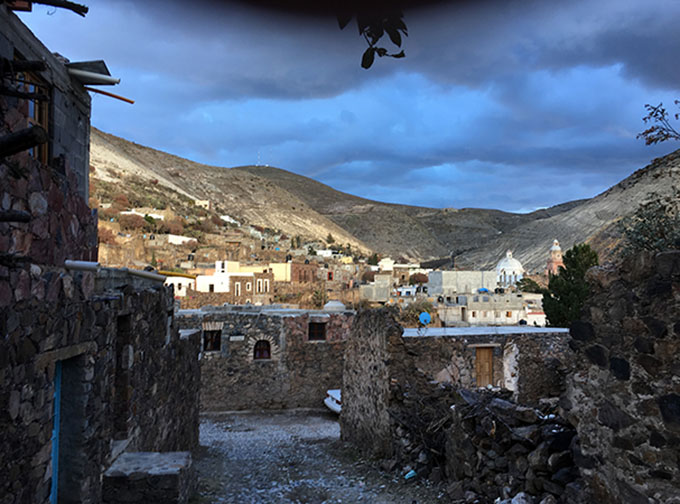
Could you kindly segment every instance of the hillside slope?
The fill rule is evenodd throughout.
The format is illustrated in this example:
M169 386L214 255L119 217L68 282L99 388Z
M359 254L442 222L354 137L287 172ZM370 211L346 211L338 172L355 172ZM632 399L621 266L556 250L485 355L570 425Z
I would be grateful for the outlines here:
M354 247L368 252L369 248L351 234L311 208L297 197L268 180L240 171L200 164L128 141L92 128L91 139L91 163L95 168L95 176L107 181L124 182L124 177L133 175L181 193L193 199L210 200L218 212L226 214L239 221L280 230L290 236L299 235L316 239L324 239L330 232L341 243L349 243ZM124 192L124 184L120 187Z
M228 169L199 164L92 129L91 158L99 177L115 177L116 173L134 174L197 199L210 199L218 210L244 222L281 230L290 235L301 235L322 241L330 232L337 242L367 251L371 249L382 254L413 259L425 259L455 254L460 268L491 268L510 248L529 270L542 270L553 239L558 238L564 250L579 242L590 242L605 260L619 239L616 224L621 218L631 214L652 192L669 195L673 186L680 187L680 150L658 159L594 198L569 202L526 214L518 214L488 209L439 209L382 203L343 193L314 180L278 168L261 166L245 166Z

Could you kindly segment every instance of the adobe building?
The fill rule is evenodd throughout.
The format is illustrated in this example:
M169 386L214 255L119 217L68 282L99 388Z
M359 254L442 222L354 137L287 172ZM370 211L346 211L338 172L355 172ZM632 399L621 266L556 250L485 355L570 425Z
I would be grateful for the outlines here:
M0 163L0 329L0 459L0 492L2 502L40 504L63 502L186 502L192 487L190 451L198 445L199 334L178 331L173 315L173 298L163 286L163 275L98 267L97 259L97 216L88 207L88 177L90 98L82 83L111 77L102 73L82 79L82 68L50 53L4 3L0 5ZM128 476L131 465L138 467L133 481ZM102 61L88 67L106 69ZM173 464L172 471L161 469Z
M253 409L322 408L327 389L341 388L344 347L355 313L345 309L341 303L329 301L323 310L283 309L277 306L207 306L194 310L179 310L176 315L181 328L201 330L202 350L200 359L201 373L201 407L203 411L223 411Z

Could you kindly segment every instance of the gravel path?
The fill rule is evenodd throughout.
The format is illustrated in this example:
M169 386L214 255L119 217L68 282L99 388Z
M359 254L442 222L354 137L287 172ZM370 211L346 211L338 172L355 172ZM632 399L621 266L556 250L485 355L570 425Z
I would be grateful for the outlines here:
M274 413L212 415L202 419L200 430L200 449L195 459L199 483L199 496L191 502L196 504L219 503L285 503L314 504L330 503L420 504L445 502L444 493L426 481L407 483L397 475L384 473L378 469L376 463L356 457L351 447L339 441L340 430L337 418L329 413L284 412Z

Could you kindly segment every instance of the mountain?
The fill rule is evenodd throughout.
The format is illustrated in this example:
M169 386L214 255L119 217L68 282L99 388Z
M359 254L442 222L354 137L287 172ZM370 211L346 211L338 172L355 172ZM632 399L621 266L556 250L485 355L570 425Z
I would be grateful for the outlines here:
M210 200L218 214L225 214L238 221L279 230L290 236L300 235L308 238L324 239L330 232L340 244L350 243L352 247L368 253L370 248L339 226L312 208L293 194L266 179L240 171L201 164L137 144L92 128L90 146L90 163L94 168L95 179L118 183L122 193L126 190L126 179L133 177L153 183L155 188L164 187L170 192L179 193L192 200Z
M593 198L569 202L526 214L518 214L489 209L437 209L377 202L341 192L314 180L278 168L263 166L247 166L222 168L200 164L133 143L92 128L91 161L98 175L105 178L111 173L122 173L156 181L158 185L183 194L192 199L210 199L218 210L240 221L280 230L287 234L322 240L330 233L337 243L349 244L366 252L372 250L382 254L419 260L455 254L458 266L470 268L492 268L509 248L528 270L543 270L553 240L558 238L564 251L579 242L591 242L603 259L608 257L619 238L616 228L618 220L631 213L652 193L670 195L672 186L680 187L680 150L655 160L613 187Z

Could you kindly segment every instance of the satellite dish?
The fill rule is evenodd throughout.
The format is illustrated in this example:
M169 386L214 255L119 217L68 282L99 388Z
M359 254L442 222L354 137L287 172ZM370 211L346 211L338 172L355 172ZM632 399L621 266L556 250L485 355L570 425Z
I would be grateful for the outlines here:
M430 323L431 321L431 317L429 313L427 312L422 312L419 317L419 320L421 324L426 325Z

